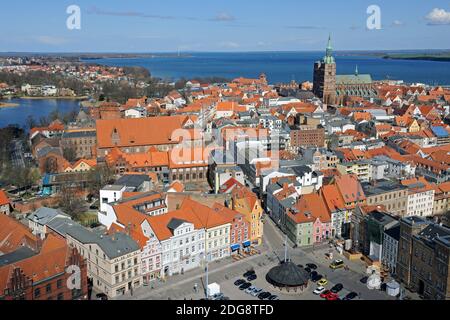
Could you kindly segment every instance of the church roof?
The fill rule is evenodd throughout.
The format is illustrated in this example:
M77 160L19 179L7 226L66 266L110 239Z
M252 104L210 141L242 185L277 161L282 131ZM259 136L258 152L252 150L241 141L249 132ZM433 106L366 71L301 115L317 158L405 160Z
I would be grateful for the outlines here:
M338 85L359 84L371 84L372 82L372 78L370 74L358 74L356 75L336 75L336 84Z

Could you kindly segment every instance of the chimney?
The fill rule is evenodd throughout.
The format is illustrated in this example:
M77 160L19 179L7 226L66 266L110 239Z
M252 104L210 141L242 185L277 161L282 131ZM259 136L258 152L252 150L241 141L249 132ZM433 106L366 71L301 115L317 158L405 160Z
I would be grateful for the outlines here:
M287 183L283 183L283 190L287 190L289 188L289 184Z

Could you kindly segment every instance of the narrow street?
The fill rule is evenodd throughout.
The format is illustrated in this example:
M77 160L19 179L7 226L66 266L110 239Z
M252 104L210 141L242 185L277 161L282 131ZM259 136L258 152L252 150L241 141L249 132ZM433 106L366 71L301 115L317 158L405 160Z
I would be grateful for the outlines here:
M22 141L18 140L13 140L11 143L11 147L12 151L11 154L11 158L13 166L18 168L22 168L26 167L24 154Z

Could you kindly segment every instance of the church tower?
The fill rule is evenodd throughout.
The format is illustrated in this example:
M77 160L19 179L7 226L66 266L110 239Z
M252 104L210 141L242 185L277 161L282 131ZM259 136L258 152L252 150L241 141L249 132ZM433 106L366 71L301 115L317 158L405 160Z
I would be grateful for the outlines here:
M322 99L324 103L329 104L336 104L336 65L335 60L333 56L333 49L331 43L331 34L328 40L328 44L326 50L326 54L321 61L317 61L314 65L314 70L313 91L316 96Z

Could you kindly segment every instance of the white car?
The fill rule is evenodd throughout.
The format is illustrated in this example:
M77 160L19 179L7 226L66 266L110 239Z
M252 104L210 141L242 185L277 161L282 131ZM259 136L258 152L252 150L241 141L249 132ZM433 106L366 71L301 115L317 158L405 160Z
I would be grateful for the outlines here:
M319 295L326 290L325 289L323 286L320 286L316 288L313 292L315 295Z
M251 295L255 297L259 295L262 291L262 289L260 288L255 288L251 294Z
M250 294L257 288L253 286L252 286L250 287L244 291L246 292L244 293Z

